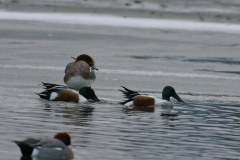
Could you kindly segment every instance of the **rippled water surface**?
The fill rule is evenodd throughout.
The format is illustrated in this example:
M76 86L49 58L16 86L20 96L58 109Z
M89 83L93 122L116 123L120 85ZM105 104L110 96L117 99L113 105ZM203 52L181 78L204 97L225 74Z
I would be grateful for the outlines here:
M65 24L25 20L1 20L0 31L0 91L0 126L1 138L0 151L1 159L20 159L21 155L19 148L11 141L36 136L46 136L53 137L56 132L68 131L71 135L74 146L75 159L239 159L240 153L240 131L239 127L240 123L239 105L240 99L239 85L240 79L239 33L231 34L227 32L195 31L159 29L129 28L122 27L74 24ZM102 102L80 104L61 102L51 102L41 99L35 94L42 91L41 82L63 84L64 68L71 60L70 56L77 56L81 54L88 54L94 57L98 68L96 83L92 86ZM169 85L173 86L179 95L186 103L182 104L172 99L175 105L171 115L164 115L159 107L153 108L127 109L118 103L124 98L118 90L124 86L142 93L160 97L163 87Z

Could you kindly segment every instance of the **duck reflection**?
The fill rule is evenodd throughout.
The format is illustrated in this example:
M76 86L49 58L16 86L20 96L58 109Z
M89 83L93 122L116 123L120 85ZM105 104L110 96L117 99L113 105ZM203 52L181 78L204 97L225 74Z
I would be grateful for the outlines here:
M167 106L162 105L161 107L146 106L142 106L134 107L136 106L132 107L127 107L123 109L126 111L135 111L150 112L155 112L156 108L158 110L160 109L161 110L161 114L165 115L170 114L172 113L173 107L174 106L165 105Z
M124 107L123 109L123 113L127 114L131 114L139 112L143 112L152 113L155 115L157 115L157 117L161 117L161 119L169 121L174 121L179 119L178 116L178 115L182 114L179 112L174 110L173 107L174 106L165 105L167 106L162 105L161 107L151 107L153 106L145 107Z
M133 110L136 111L149 112L154 112L155 110L155 108L153 107L133 107Z
M59 159L53 158L45 158L47 157L42 158L38 158L34 157L34 158L27 156L23 156L19 159L22 160L59 160ZM61 159L62 160L72 160L70 159Z
M58 117L61 116L65 118L70 119L70 121L66 122L61 122L68 125L84 126L89 125L91 125L87 122L92 121L92 118L93 112L95 108L92 105L91 107L91 103L82 105L70 103L67 103L63 104L45 104L45 106L44 110L48 112L57 113L52 116L54 116ZM51 116L53 115L51 113L50 117ZM59 113L61 113L62 114L56 114Z

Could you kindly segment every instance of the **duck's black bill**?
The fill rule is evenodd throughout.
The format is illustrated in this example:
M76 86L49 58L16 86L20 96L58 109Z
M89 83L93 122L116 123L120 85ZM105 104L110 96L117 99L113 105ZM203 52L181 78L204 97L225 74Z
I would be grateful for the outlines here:
M93 64L92 69L94 69L98 71L98 68L94 65Z
M175 93L173 96L174 98L180 102L186 103Z
M90 99L96 102L97 101L101 101L97 98L99 97L94 96L96 97L94 97Z

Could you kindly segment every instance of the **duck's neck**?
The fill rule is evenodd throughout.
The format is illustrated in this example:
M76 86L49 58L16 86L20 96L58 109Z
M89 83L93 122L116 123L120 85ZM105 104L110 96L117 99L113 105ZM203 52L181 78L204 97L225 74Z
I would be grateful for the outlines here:
M169 101L170 101L170 97L163 95L162 94L162 99Z

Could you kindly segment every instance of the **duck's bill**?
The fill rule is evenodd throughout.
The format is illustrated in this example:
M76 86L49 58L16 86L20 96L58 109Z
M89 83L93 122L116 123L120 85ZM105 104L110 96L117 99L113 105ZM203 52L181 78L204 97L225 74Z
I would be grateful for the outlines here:
M77 147L71 142L69 146L73 147Z
M101 101L97 98L99 97L94 96L96 97L94 97L90 99L96 102L97 101Z
M186 103L175 93L173 96L174 98L180 102Z
M98 68L94 65L93 64L92 69L98 70Z

